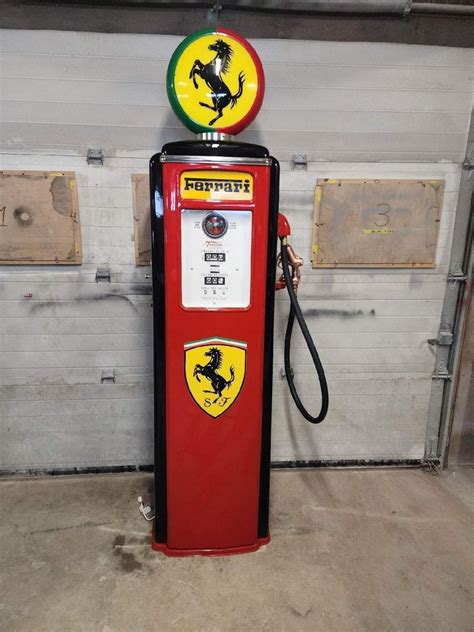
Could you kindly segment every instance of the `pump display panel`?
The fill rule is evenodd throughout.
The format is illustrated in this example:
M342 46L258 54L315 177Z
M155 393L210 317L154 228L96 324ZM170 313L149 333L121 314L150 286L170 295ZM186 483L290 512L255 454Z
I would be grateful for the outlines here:
M181 213L181 282L182 292L181 301L184 308L211 309L215 308L246 309L250 304L251 254L252 228L252 212L244 210L191 210L183 209Z

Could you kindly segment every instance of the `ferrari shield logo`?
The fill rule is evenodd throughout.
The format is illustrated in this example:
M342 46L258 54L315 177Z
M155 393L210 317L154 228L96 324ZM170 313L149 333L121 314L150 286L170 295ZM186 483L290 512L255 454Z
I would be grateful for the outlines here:
M246 350L247 346L245 342L215 337L189 342L184 345L185 357L185 374L187 385L191 395L198 406L211 417L217 418L229 409L237 398L244 382L246 369Z

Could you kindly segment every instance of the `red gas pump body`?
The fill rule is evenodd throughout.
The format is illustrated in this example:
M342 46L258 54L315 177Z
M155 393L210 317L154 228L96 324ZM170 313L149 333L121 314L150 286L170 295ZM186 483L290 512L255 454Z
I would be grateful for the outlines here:
M269 541L268 524L274 291L277 231L279 166L264 147L244 143L192 141L167 144L150 162L154 311L155 445L155 523L152 547L171 555L216 555L252 551Z

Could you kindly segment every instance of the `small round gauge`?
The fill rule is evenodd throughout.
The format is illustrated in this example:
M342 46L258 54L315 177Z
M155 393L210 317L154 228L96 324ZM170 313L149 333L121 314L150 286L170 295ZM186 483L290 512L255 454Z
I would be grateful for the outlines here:
M204 219L202 223L202 227L205 234L209 237L214 239L222 237L227 231L228 227L228 223L225 217L220 214L215 212L210 212Z

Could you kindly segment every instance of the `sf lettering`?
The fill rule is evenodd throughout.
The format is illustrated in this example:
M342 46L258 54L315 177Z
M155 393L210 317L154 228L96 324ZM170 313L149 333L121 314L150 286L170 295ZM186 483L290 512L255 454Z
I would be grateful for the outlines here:
M214 404L220 407L224 407L228 401L232 399L233 398L221 396L221 397L218 402L213 402L209 397L205 398L204 403L204 407L208 408L212 406Z

